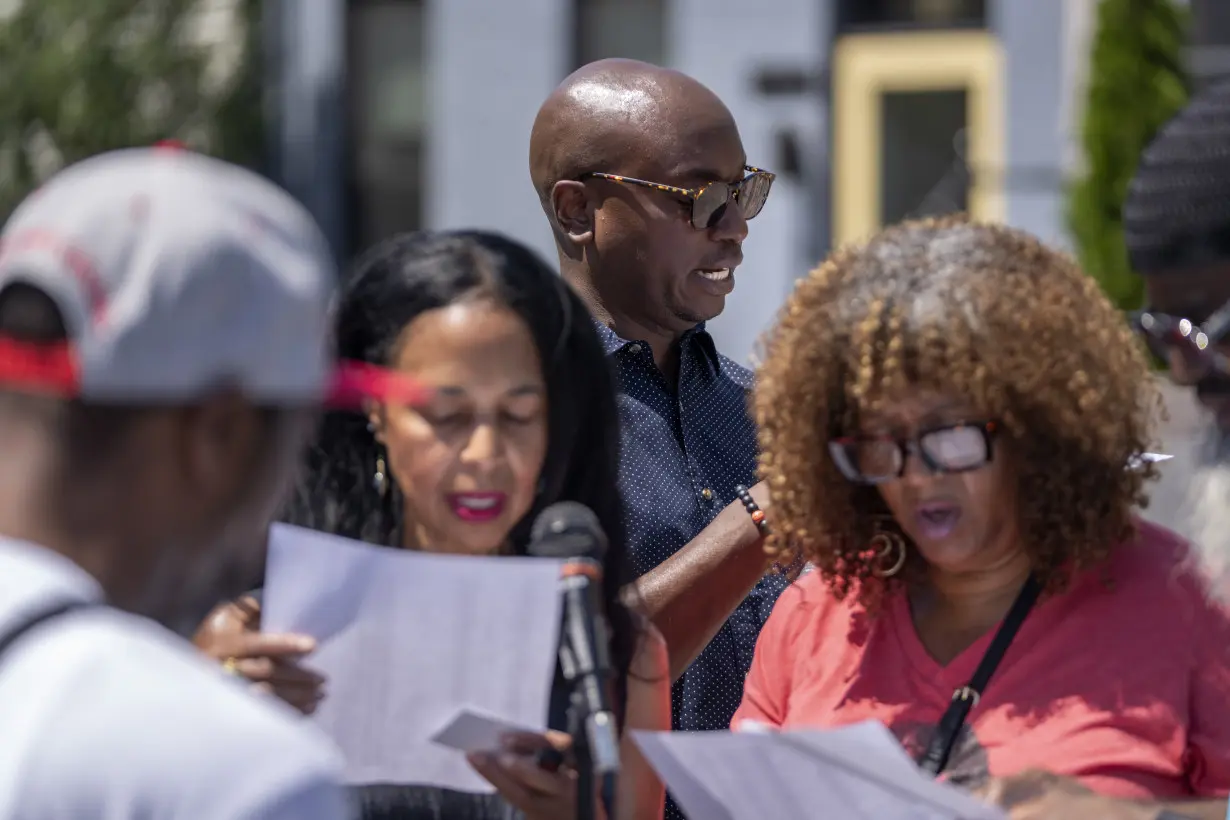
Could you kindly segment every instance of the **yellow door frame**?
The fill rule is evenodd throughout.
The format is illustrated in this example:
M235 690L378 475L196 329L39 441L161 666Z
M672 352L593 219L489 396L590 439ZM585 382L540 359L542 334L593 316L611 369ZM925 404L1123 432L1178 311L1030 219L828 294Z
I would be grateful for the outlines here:
M867 238L880 228L882 120L880 95L889 92L964 90L967 95L967 159L973 171L969 201L971 216L988 221L1003 221L1005 208L1001 170L1004 166L1005 143L1003 104L1002 53L997 37L985 31L927 31L842 36L835 45L832 65L833 103L833 240L838 245Z

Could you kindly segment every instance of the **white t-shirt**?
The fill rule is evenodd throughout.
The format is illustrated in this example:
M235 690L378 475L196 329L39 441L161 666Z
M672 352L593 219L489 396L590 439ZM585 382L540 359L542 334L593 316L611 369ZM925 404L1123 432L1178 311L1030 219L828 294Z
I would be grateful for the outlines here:
M0 658L0 820L334 820L351 816L340 786L341 762L331 743L283 703L255 696L196 652L182 639L149 620L100 607L67 614L43 623L20 638ZM100 601L103 593L94 579L65 558L33 545L0 539L0 636L33 611L66 599Z

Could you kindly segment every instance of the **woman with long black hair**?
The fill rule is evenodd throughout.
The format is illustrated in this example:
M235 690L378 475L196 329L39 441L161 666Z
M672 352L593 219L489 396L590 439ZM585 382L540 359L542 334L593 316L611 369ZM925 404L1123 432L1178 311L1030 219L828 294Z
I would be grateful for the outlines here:
M389 547L468 555L525 554L532 522L548 505L565 500L580 502L595 512L610 541L604 568L604 597L618 682L614 697L625 734L623 776L617 802L619 818L658 817L665 792L627 735L627 729L670 729L669 676L664 643L651 625L626 607L619 594L630 579L617 486L618 422L613 380L586 308L564 282L528 248L490 232L462 231L406 234L381 243L362 256L343 288L336 316L338 356L390 369L428 387L432 399L422 407L389 402L370 404L365 414L328 413L283 520L289 523ZM374 784L357 789L364 820L456 818L482 820L570 818L575 808L575 772L550 772L536 764L530 747L496 758L471 761L500 794L480 795L403 784ZM198 633L197 645L306 713L318 703L322 681L259 636L259 603L251 597L217 609ZM553 730L563 730L567 695L557 676L548 723ZM542 743L564 746L567 735L552 731Z

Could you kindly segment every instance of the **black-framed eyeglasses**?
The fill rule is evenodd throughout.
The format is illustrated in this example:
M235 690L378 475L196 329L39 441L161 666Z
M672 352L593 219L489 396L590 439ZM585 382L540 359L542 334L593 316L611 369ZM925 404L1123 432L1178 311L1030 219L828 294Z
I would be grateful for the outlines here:
M931 427L920 431L912 437L876 436L853 436L832 438L828 444L830 454L843 475L854 484L877 485L903 476L909 454L916 454L927 468L934 473L959 473L978 469L991 462L992 456L992 441L998 429L996 422L964 422Z
M1168 364L1179 357L1190 375L1197 378L1213 375L1230 376L1230 357L1216 348L1230 331L1230 301L1214 311L1202 324L1196 324L1189 319L1146 309L1132 313L1129 317L1133 329L1143 337L1151 353Z
M595 172L584 174L579 179L595 178L644 187L664 192L688 200L691 205L691 223L696 229L705 230L715 227L724 215L726 206L733 200L746 220L752 220L764 208L776 174L751 166L745 166L746 176L736 183L714 182L695 188L683 188L620 175Z

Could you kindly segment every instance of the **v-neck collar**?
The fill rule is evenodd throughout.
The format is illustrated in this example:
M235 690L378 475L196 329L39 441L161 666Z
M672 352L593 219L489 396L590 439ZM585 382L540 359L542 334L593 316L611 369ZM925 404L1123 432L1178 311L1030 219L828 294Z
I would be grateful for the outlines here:
M928 651L919 636L911 614L908 596L904 589L894 593L889 604L892 627L907 659L924 680L935 682L936 686L944 690L943 694L946 699L953 691L968 684L1003 622L1000 620L946 665L941 664ZM1029 638L1028 631L1045 602L1040 601L1033 608L1021 627L1005 655L1005 662ZM990 685L994 687L994 677Z

